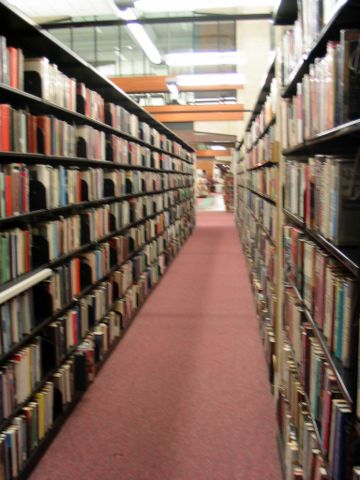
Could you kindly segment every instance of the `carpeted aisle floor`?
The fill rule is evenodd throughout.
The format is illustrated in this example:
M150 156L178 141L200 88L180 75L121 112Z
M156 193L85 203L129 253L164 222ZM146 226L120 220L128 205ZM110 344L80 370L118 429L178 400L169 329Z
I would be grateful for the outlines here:
M31 480L263 480L281 480L281 474L276 442L275 410L266 374L264 358L246 269L232 215L224 212L208 213L198 213L198 224L195 232L143 308L124 339L108 361L31 476Z

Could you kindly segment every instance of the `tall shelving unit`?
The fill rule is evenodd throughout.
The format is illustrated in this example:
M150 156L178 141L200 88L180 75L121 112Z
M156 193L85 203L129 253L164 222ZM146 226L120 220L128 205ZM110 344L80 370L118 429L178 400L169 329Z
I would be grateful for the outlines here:
M278 240L277 205L277 177L279 148L275 131L276 119L276 94L275 61L274 57L266 74L256 102L245 129L244 138L237 147L238 153L236 179L236 218L239 232L248 264L251 283L253 288L259 325L269 372L269 380L273 385L276 366L276 327L278 288L277 244Z
M278 384L277 414L279 425L279 443L285 478L316 478L349 480L356 477L353 468L360 464L359 449L359 408L357 407L359 302L358 298L360 257L359 242L345 245L334 237L326 224L336 223L335 207L330 211L328 205L334 203L326 170L331 163L333 169L340 158L346 159L356 179L359 147L359 120L355 118L344 121L334 121L337 107L329 114L329 106L333 101L325 94L317 96L320 128L317 124L316 109L309 115L307 111L308 101L307 82L316 76L316 69L325 63L324 57L332 50L334 56L343 29L359 29L360 2L339 0L324 12L326 19L299 58L292 59L294 65L292 69L286 63L289 52L282 52L283 62L281 132L282 154L280 158L282 205L282 259L284 272L279 297L283 307L279 322L281 326ZM274 25L292 25L299 14L295 1L282 0L274 17ZM297 23L292 33L299 34L302 23ZM360 218L355 208L352 221L359 222ZM346 311L341 300L346 297ZM336 76L326 80L335 83ZM327 116L321 112L328 108ZM286 48L291 43L288 36ZM336 178L341 174L339 169Z
M80 58L7 4L0 1L1 32L0 111L2 130L0 145L0 238L2 257L0 272L0 427L0 476L7 480L27 477L108 356L123 336L136 314L190 234L195 223L193 150L172 132L132 101L129 97ZM45 99L46 79L30 68L23 87L23 56L27 58L47 58L62 74L57 77L64 85L52 84L54 99L62 90L61 102ZM67 94L73 88L73 99ZM37 94L30 89L37 85Z

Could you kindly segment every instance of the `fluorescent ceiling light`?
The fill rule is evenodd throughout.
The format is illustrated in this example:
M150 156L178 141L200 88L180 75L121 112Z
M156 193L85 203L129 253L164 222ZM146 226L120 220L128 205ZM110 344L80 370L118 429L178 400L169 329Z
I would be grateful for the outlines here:
M225 51L223 52L200 52L178 53L173 53L165 55L165 63L169 66L186 66L193 65L191 66L211 65L246 64L246 59L243 53L239 51Z
M157 48L154 44L145 30L143 26L138 23L130 23L126 25L132 35L144 52L148 58L152 63L159 64L163 61ZM118 13L119 17L126 21L130 21L137 20L136 16L132 9L129 8L124 10L119 10Z
M222 85L231 86L237 85L244 84L245 80L245 76L242 74L230 73L226 74L202 74L180 75L177 76L177 80L176 82L178 86L203 86Z
M87 0L50 0L10 0L10 3L18 8L27 15L33 18L65 16L75 18L73 17L100 15L117 15L117 8L112 0L91 1Z
M178 11L191 11L199 9L224 8L249 7L274 7L276 0L252 0L250 3L249 0L184 0L178 1L172 0L135 0L134 3L135 8L143 11L144 12L155 12Z
M171 94L175 95L173 96L177 96L179 95L179 91L176 84L174 83L167 83L167 87Z
M213 145L212 147L211 145L211 150L220 151L224 151L227 149L223 146L219 145Z

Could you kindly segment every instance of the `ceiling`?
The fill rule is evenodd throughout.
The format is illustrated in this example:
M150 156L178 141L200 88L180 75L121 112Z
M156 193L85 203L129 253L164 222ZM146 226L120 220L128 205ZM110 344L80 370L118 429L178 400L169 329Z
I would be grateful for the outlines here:
M235 65L227 65L212 67L168 67L163 63L157 65L149 61L143 50L135 40L126 26L119 24L119 10L115 3L128 7L132 0L7 0L39 24L56 25L60 22L63 26L59 29L49 29L60 41L71 48L84 59L98 68L102 74L110 76L133 75L178 75L179 73L228 72L236 71ZM135 10L138 19L179 18L178 22L143 24L144 28L162 56L168 53L202 51L236 51L235 22L230 15L267 13L271 13L273 7L268 3L278 3L270 0L216 0L221 7L213 8L215 0L167 0L162 2L165 6L163 10L152 12L145 11L147 5L154 5L162 0L135 0L135 4L145 8ZM184 139L191 143L213 143L222 140L226 143L229 139L204 132L199 134L187 129ZM71 22L92 22L80 28L70 28ZM98 20L112 21L111 25L95 25ZM187 3L191 5L188 10L174 11L180 4L184 9ZM195 21L204 14L209 20L205 23ZM218 14L229 15L230 19L217 20ZM208 93L196 93L196 97L209 97ZM181 17L193 18L193 21L180 21ZM234 95L235 91L225 91L222 95ZM259 7L254 6L256 2L262 3ZM204 8L198 8L201 1ZM216 20L211 19L216 14Z

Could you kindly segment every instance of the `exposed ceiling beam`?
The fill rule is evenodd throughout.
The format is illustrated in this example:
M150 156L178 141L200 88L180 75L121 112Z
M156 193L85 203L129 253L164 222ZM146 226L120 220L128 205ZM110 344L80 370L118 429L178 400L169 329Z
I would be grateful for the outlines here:
M162 122L168 123L198 121L242 121L243 119L244 106L240 104L234 105L177 105L155 106L148 106L144 108L153 115L157 119Z
M204 158L219 157L219 156L223 157L227 157L232 156L232 153L230 149L226 149L226 150L219 151L213 150L196 150L196 156L199 158Z
M170 78L166 76L129 76L125 77L110 77L110 80L127 93L169 93L167 82ZM232 85L220 85L212 85L178 86L178 90L191 92L198 91L230 91L244 89L244 84Z
M135 21L126 21L121 19L107 20L77 21L68 22L40 23L41 27L48 30L67 28L71 27L76 28L82 28L94 26L103 27L109 26L126 25L129 23L150 24L188 23L211 22L240 21L272 20L272 13L259 13L257 14L238 14L228 15L220 14L196 16L163 17L152 18L140 18Z

